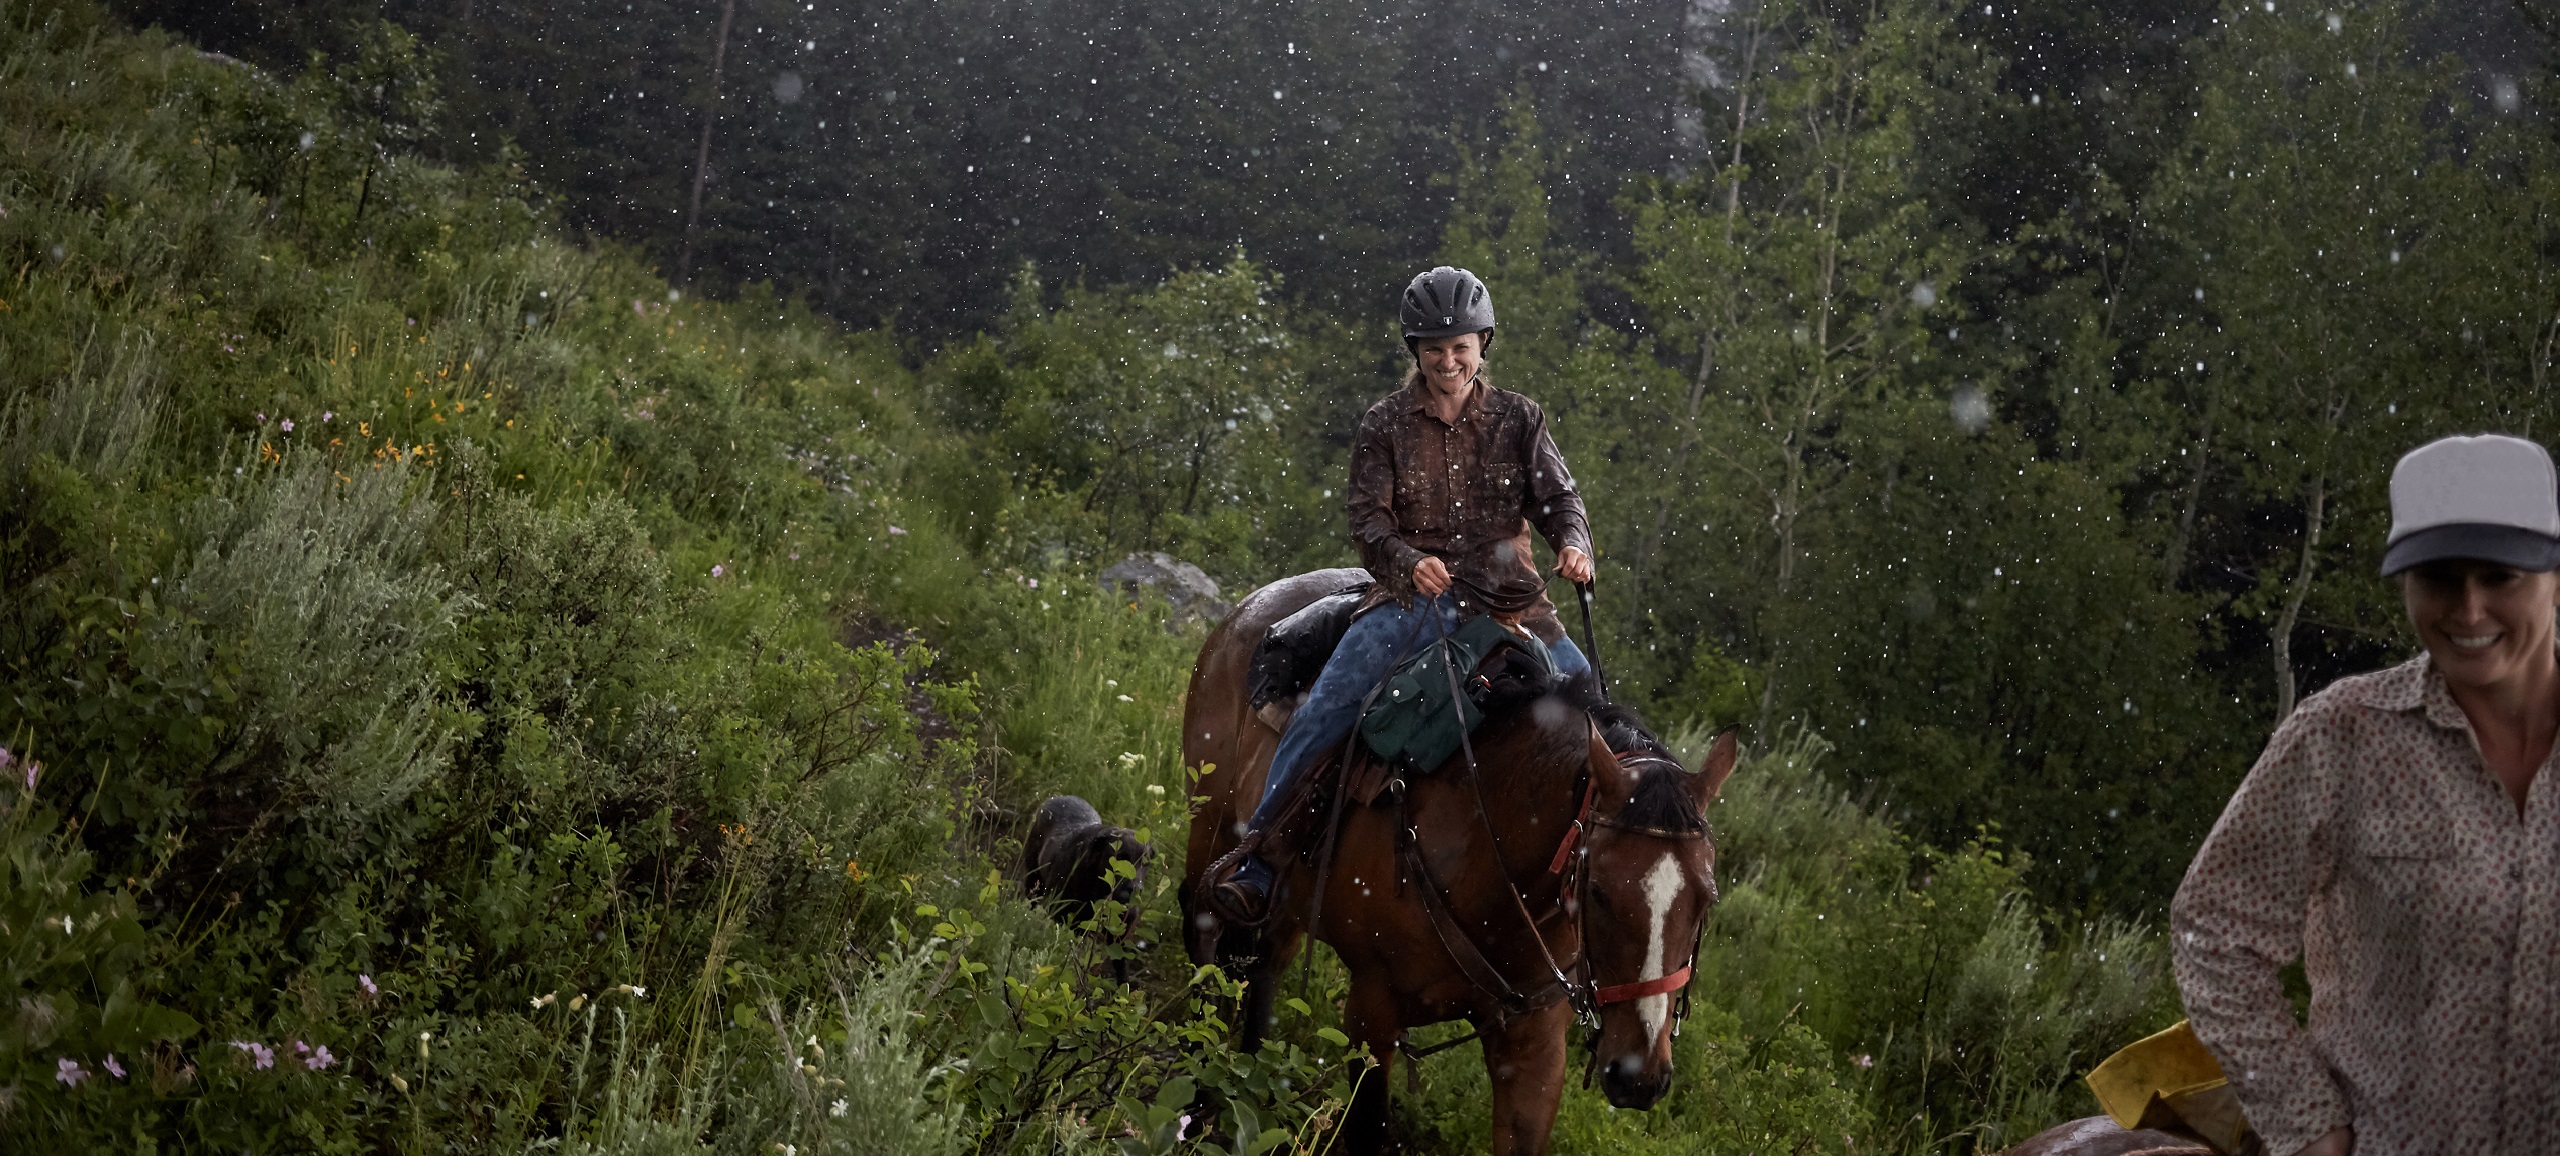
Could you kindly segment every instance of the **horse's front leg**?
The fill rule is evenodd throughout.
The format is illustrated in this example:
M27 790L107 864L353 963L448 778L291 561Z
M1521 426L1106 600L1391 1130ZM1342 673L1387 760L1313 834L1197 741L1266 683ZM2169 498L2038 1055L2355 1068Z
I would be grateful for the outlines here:
M1567 1057L1567 1034L1573 1017L1569 1005L1561 1002L1512 1022L1507 1028L1483 1032L1483 1055L1491 1086L1491 1125L1490 1150L1498 1156L1538 1156L1547 1152L1563 1089Z
M1390 1077L1405 1030L1384 982L1352 974L1345 1004L1344 1029L1354 1047L1365 1052L1372 1063L1367 1072L1355 1074L1355 1090L1342 1127L1343 1149L1352 1156L1368 1156L1385 1151L1389 1137Z

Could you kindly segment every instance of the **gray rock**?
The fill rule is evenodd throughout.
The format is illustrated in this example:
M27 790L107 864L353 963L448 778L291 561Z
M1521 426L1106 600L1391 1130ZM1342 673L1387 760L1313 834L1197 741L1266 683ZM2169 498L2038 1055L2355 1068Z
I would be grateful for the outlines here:
M1213 623L1223 619L1232 609L1232 604L1221 599L1219 585L1199 568L1161 552L1144 552L1131 555L1101 572L1099 580L1104 589L1132 599L1149 593L1161 595L1173 609L1168 625L1176 630L1197 619Z

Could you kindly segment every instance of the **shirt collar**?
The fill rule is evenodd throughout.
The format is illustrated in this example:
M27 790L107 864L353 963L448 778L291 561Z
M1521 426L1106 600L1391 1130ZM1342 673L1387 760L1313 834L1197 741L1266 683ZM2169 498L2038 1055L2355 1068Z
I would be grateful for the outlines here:
M1470 382L1469 391L1460 408L1459 417L1461 421L1482 409L1487 400L1490 387L1479 377ZM1429 394L1426 387L1417 382L1407 387L1406 412L1430 415Z
M2412 658L2360 682L2352 693L2360 704L2374 709L2399 712L2422 710L2430 723L2448 729L2468 729L2468 719L2452 696L2441 674L2433 669L2430 656L2422 651Z

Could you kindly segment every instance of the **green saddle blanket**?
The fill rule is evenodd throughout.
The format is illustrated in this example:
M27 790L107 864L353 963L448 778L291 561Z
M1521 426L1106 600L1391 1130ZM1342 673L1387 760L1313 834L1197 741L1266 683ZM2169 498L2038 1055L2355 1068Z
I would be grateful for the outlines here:
M1404 659L1389 675L1359 724L1360 737L1380 758L1404 770L1423 774L1435 769L1460 749L1463 741L1483 720L1481 700L1490 687L1478 674L1503 649L1513 650L1549 684L1555 676L1554 660L1545 644L1534 637L1512 632L1490 616L1476 616L1442 639L1435 637Z

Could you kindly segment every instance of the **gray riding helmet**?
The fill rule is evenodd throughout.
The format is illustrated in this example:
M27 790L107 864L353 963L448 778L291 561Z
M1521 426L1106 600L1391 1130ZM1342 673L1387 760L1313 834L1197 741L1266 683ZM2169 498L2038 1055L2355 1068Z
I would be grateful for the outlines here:
M1473 333L1489 333L1497 326L1488 288L1475 274L1460 268L1442 265L1414 277L1404 292L1400 312L1404 335L1409 347L1417 340Z

